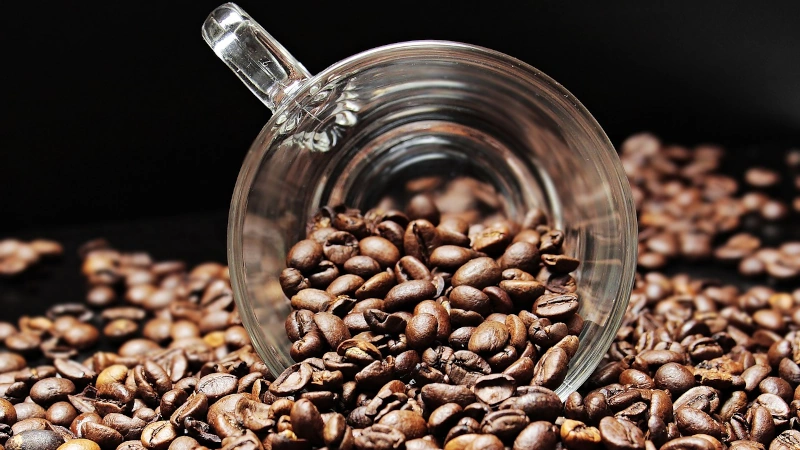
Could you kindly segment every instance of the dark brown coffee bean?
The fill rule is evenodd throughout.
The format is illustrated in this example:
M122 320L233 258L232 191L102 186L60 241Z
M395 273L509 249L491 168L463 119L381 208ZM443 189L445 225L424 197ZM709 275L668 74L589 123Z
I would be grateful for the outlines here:
M109 413L103 419L103 425L104 425L115 430L125 439L136 439L140 438L142 432L147 423L143 420L139 418L116 413Z
M309 281L300 270L293 268L286 268L281 273L279 277L279 281L284 294L290 297L295 295L301 290L312 287L311 286Z
M368 279L381 271L380 264L374 259L368 256L362 255L358 255L353 257L352 257L345 262L343 266L345 272L359 276L365 279Z
M344 295L349 296L354 296L357 289L361 287L364 283L364 279L356 275L349 274L345 274L338 277L331 282L326 289L328 293L335 297Z
M432 300L436 292L436 288L430 281L422 280L415 280L399 284L391 289L386 295L384 299L385 309L389 312L412 309L418 303L424 300Z
M574 258L569 257L565 255L543 254L541 258L542 261L551 273L568 273L576 270L580 263L580 261Z
M418 219L409 223L405 230L403 238L403 245L406 255L412 256L426 263L429 261L429 258L434 249L440 245L438 231L432 223L424 219Z
M394 273L398 283L402 283L413 280L431 280L432 276L430 271L423 262L412 256L403 256L394 266Z
M379 424L375 424L362 430L354 439L354 445L357 450L394 450L401 449L405 439L403 433L398 430L388 426Z
M484 376L478 379L472 389L478 399L483 402L489 405L496 405L510 398L514 393L516 383L513 377L505 374L494 374Z
M641 430L634 424L626 420L623 420L612 417L605 417L600 421L599 428L600 434L604 445L607 449L620 450L639 449L644 450L645 446L645 437Z
M359 241L359 250L361 255L369 256L379 263L382 268L393 267L401 257L399 249L390 241L380 236L370 236Z
M335 300L334 296L327 292L322 290L309 288L299 291L296 295L291 298L291 304L294 309L301 310L309 310L313 312L319 312L326 311Z
M338 266L343 266L346 261L352 257L358 255L359 251L358 239L351 233L344 231L337 231L328 235L323 246L323 250L325 258Z
M393 243L398 250L404 251L404 242L405 226L395 222L386 220L387 221L380 222L376 227L377 234Z
M569 317L576 312L579 306L577 295L573 294L545 294L540 297L534 302L533 311L536 315L556 321Z
M316 445L321 445L323 442L323 430L324 426L322 418L316 406L310 401L306 399L300 399L294 403L290 413L293 429L298 437L308 440Z
M474 402L476 398L474 394L468 387L461 385L452 385L441 383L433 383L422 386L421 393L423 401L433 409L448 403L454 403L464 407Z
M559 427L547 421L536 421L529 424L526 428L522 430L516 438L513 445L513 450L546 450L556 448L559 438Z
M562 413L562 404L558 396L552 391L546 388L535 386L531 386L529 391L519 392L519 396L509 398L498 406L499 409L518 409L524 411L532 422L542 420L553 423Z
M675 410L675 416L676 422L682 434L707 434L719 438L722 434L722 426L709 415L701 410L686 406Z
M503 254L498 260L498 264L502 270L511 269L518 269L527 272L534 272L538 269L539 257L539 251L537 246L528 242L515 242L508 246L505 250Z
M389 291L396 285L394 274L387 271L384 271L375 275L366 281L356 292L356 298L360 300L369 299L386 296Z
M380 310L374 309L369 309L360 314L363 314L364 321L372 332L379 334L398 334L405 331L407 321L400 314L389 314ZM347 326L347 321L344 322Z
M318 243L310 239L305 239L293 245L286 257L286 265L305 273L309 273L319 264L323 257L322 246Z
M440 220L440 213L431 195L419 194L411 198L406 205L406 214L410 220L424 219L435 225L438 225Z
M163 450L167 449L172 441L178 437L178 433L174 426L168 421L156 421L146 426L143 430L141 436L141 441L144 446L149 449L159 450Z
M312 371L311 366L306 363L298 363L286 369L270 386L269 391L275 395L280 396L290 395L302 389L311 381Z
M659 450L718 450L723 448L721 444L717 445L707 438L714 438L710 436L686 436L684 437L679 437L673 440L671 440L661 446Z
M479 252L494 256L499 256L508 245L513 237L511 231L505 226L500 225L498 226L492 226L485 229L472 236L472 248Z
M44 379L37 382L30 388L30 397L36 402L42 405L50 405L55 402L67 400L67 396L74 393L76 388L73 382L64 378L57 378L53 377Z
M321 333L324 337L330 348L336 349L341 343L351 337L347 328L342 319L330 313L324 312L320 312L314 315L314 322Z
M545 286L537 281L531 280L504 280L499 283L499 287L508 294L508 295L517 309L530 309L536 299L540 297L545 291Z
M535 366L531 383L537 386L542 386L551 389L557 388L564 381L569 365L569 355L562 349L558 347L552 347L545 352Z
M64 443L64 439L56 432L51 430L28 430L15 435L5 442L5 448L11 450L55 450Z
M208 407L208 397L202 393L193 393L188 398L185 403L177 407L170 417L170 421L174 427L179 428L183 426L184 420L188 417L205 417Z
M400 410L392 411L382 417L377 423L391 427L401 432L407 440L420 438L424 436L428 433L427 423L421 414L412 411Z
M471 286L478 289L482 289L491 285L497 284L501 279L501 269L492 258L484 257L480 257L471 260L461 266L453 275L451 282L454 287L464 285Z
M454 288L450 293L448 297L452 307L469 311L474 311L483 316L490 314L492 305L488 296L480 290L470 286L462 285Z
M496 353L505 347L509 338L509 333L504 324L491 321L486 321L481 324L473 331L468 344L468 349L472 352L476 353L489 354Z
M444 270L450 271L454 271L475 257L475 252L471 249L454 245L443 245L434 249L429 258L429 262L432 267L437 267Z
M406 326L405 333L409 347L416 349L424 349L431 345L435 340L437 336L438 326L437 318L431 314L421 313L413 316Z

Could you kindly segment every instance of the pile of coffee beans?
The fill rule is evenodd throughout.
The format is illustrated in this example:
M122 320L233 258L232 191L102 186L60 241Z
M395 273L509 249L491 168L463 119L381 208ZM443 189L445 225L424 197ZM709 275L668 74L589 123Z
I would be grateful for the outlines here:
M774 217L748 201L773 187L775 175L761 168L745 172L743 181L719 173L726 153L718 147L687 148L663 145L650 135L638 135L623 143L623 161L634 188L640 219L640 266L630 304L610 351L586 383L562 403L553 390L561 381L583 325L572 272L580 262L564 255L563 232L549 228L547 216L534 209L519 224L502 218L488 188L466 181L417 180L408 192L426 191L438 183L451 200L413 194L401 210L389 203L365 213L343 207L323 209L308 225L305 238L290 250L280 281L293 310L285 322L295 364L273 377L252 348L233 301L227 267L213 262L190 268L180 261L155 261L146 253L121 252L99 239L80 248L88 290L85 303L57 303L39 316L12 318L0 325L0 449L89 450L187 449L338 450L745 449L800 450L800 290L787 270L794 267L800 244L788 241L767 249L758 233L742 231L747 214ZM652 271L654 267L697 261L732 269L727 283ZM748 278L763 274L783 284L757 285ZM739 195L744 184L758 190Z
M0 277L10 277L17 276L44 260L57 258L63 254L63 248L59 243L49 240L39 239L28 242L24 242L16 239L2 239L0 242Z

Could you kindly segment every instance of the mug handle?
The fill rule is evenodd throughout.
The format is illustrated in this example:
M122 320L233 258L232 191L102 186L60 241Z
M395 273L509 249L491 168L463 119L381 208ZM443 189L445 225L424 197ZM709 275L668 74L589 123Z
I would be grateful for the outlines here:
M225 63L256 96L273 112L285 97L303 84L312 75L287 50L236 4L226 3L213 10L202 25L202 35L204 40Z

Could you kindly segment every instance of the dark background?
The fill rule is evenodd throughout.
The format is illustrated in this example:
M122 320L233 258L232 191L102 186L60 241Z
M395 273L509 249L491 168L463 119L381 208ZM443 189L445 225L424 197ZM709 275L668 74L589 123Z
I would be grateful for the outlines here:
M225 214L240 164L249 145L270 114L200 39L200 24L220 0L194 0L190 2L30 2L2 18L3 57L0 138L0 236L30 236L68 230L76 236L92 232L123 236L131 231L113 224L140 223L140 234L152 233L152 241L139 239L142 245L158 244L166 234L175 245L192 241L196 247L175 256L224 257ZM748 2L713 1L693 2L588 1L368 3L240 0L241 5L314 73L349 55L379 45L414 39L446 39L486 46L520 58L562 83L588 107L617 146L630 133L649 130L677 143L719 142L735 149L763 148L776 152L800 143L800 1ZM193 230L192 223L206 223Z

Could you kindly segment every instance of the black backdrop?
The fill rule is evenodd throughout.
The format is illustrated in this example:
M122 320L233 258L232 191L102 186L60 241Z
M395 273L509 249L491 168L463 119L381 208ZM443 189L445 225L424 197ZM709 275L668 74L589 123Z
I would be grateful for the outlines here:
M36 227L226 210L241 160L269 114L200 39L200 24L220 0L194 0L190 2L20 2L16 10L5 8L0 31L3 47L0 141L0 236ZM747 2L715 1L689 2L594 1L478 2L363 2L276 2L241 0L239 4L275 36L313 73L349 55L382 44L415 39L447 39L486 46L519 57L561 82L589 108L617 146L630 133L649 129L670 141L691 144L710 140L738 148L758 144L773 149L800 144L800 1Z

